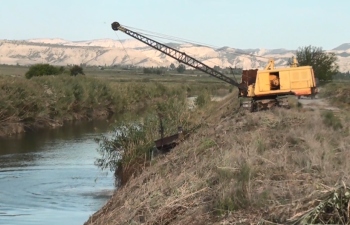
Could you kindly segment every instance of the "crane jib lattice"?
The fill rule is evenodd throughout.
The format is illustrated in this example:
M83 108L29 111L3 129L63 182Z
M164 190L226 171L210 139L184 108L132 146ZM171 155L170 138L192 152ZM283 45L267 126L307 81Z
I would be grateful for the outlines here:
M119 30L136 39L161 52L169 56L182 63L192 67L203 72L215 77L221 80L237 87L240 89L247 89L241 86L235 81L201 62L183 52L181 52L173 48L144 36L138 33L121 26L119 23L115 22L111 24L114 31Z

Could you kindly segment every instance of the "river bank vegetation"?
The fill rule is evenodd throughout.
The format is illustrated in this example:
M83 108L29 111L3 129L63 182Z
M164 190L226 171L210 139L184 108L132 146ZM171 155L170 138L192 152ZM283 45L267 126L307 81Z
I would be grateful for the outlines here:
M0 77L0 136L4 136L44 128L62 126L65 121L69 121L90 119L107 117L113 114L120 113L131 112L136 113L141 110L145 110L151 105L157 102L167 101L170 98L185 98L188 96L196 95L204 89L209 94L224 94L228 92L227 85L221 84L214 84L208 87L203 83L186 82L164 84L160 82L152 81L143 82L137 81L122 82L104 77L86 76L81 75L75 76L64 75L31 77L31 79L26 79L21 76L12 76L4 75Z
M118 188L111 200L100 210L89 218L85 224L234 224L348 224L349 192L350 155L347 150L350 145L349 127L349 114L346 110L338 111L331 111L320 108L304 108L299 104L289 109L277 109L255 113L250 113L239 109L235 91L229 97L220 102L212 102L192 112L185 111L181 113L189 127L198 127L189 138L167 154L159 156L152 160L146 157L146 150L141 150L144 156L132 161L124 161L129 168L137 165L135 170L128 174L129 180ZM144 146L147 150L151 145L146 143L147 138L143 136L129 140L126 152L138 152L138 146ZM343 95L331 92L332 84L326 84L321 90L325 93L334 93L326 100L337 99ZM122 143L113 138L107 139L111 145ZM154 117L153 130L158 126ZM147 121L142 126L151 127ZM176 124L180 124L173 114ZM124 159L116 161L123 164ZM131 140L143 140L138 142Z

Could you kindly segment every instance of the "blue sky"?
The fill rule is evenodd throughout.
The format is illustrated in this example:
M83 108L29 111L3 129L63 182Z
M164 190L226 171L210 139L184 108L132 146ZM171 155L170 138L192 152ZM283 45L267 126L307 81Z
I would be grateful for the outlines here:
M257 0L122 0L1 0L0 15L0 39L14 39L18 40L36 38L61 38L72 41L113 38L118 38L110 26L112 22L116 21L129 26L221 47L226 46L237 48L280 48L295 49L301 46L310 45L319 46L325 49L332 49L343 43L350 43L350 0L271 0L267 1ZM121 39L125 39L129 36L119 33L118 34Z

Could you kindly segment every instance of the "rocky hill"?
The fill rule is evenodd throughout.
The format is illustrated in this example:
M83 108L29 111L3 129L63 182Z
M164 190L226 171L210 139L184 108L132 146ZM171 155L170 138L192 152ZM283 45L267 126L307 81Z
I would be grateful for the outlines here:
M79 64L84 63L88 65L108 65L125 64L150 67L151 66L168 66L172 63L178 64L175 60L161 53L134 39L130 39L119 41L111 39L107 39L73 42L61 39L32 39L30 40L0 40L0 64L14 64L27 65L39 63L48 63L56 65ZM229 47L215 48L200 45L168 43L173 47L211 66L216 66L225 67L229 66L234 67L243 67L244 69L259 68L263 68L267 63L268 59L272 57L275 59L277 67L286 65L288 60L294 55L295 50L281 49L265 49L261 48L255 49L241 49ZM339 46L331 50L337 54L339 59L340 70L344 72L350 70L350 42Z

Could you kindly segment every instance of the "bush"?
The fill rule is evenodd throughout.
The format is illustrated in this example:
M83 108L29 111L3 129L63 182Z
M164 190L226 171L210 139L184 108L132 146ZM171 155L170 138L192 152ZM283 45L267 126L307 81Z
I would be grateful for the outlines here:
M125 184L128 179L136 172L142 168L144 160L149 158L155 137L154 129L156 129L157 119L151 116L145 118L143 124L139 121L129 122L123 122L116 124L113 130L113 137L109 139L105 136L94 139L99 145L98 151L101 155L101 158L96 159L95 165L102 169L110 168L110 171L114 172L120 183L121 184Z
M31 66L24 76L28 79L29 79L35 76L53 75L57 75L63 73L64 71L64 67L57 67L47 64L37 64L32 66Z
M195 101L195 103L198 107L202 107L209 103L211 100L210 94L206 91L205 92L201 92L198 96Z
M343 126L340 119L334 115L332 111L328 111L322 114L323 120L323 122L326 126L331 127L335 130L340 129L343 127Z
M83 68L81 66L75 65L71 68L70 67L70 72L71 76L75 76L79 74L84 75L85 75L83 71Z
M159 130L160 121L156 113L151 113L142 117L142 122L136 121L117 123L114 127L112 136L108 135L109 136L104 135L99 138L95 139L99 146L98 151L100 154L100 158L96 159L95 164L102 169L109 169L115 172L116 177L120 185L124 184L129 180L131 176L140 173L145 166L145 162L150 159L150 153L154 146L154 141L159 138L159 133L154 131ZM181 96L172 96L163 102L157 102L154 109L162 118L162 122L164 129L164 136L166 136L174 134L179 126L183 127L184 130L190 130L199 125L194 120L199 117L191 117L194 115L188 108L187 103L185 100L185 95ZM212 145L212 142L206 143L206 147Z
M163 71L162 70L157 68L158 69L151 67L153 68L143 68L143 73L146 74L155 74L159 75L163 74Z
M177 72L180 73L181 73L185 72L186 68L184 65L180 64L177 68Z

